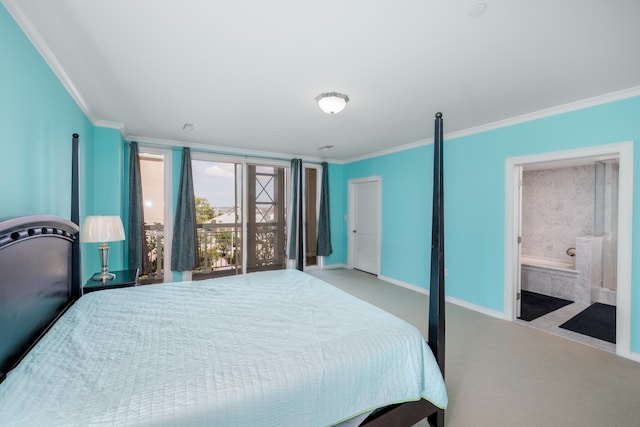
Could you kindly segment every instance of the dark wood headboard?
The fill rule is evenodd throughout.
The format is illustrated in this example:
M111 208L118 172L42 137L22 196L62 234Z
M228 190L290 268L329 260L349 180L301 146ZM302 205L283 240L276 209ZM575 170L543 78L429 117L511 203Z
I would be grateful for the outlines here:
M79 134L73 133L72 138L71 198L70 215L71 221L50 215L38 215L19 217L0 220L0 383L7 374L37 342L64 311L81 296L79 226L80 215L79 198Z
M54 322L80 295L80 285L77 275L77 266L73 256L78 244L78 227L73 222L53 216L39 215L8 219L0 222L0 382L4 379L8 371L12 369Z

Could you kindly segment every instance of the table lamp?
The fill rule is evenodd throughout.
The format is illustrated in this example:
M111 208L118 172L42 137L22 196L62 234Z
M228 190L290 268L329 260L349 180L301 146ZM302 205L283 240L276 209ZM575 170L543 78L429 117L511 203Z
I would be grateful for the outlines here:
M108 267L109 247L106 243L108 242L121 241L125 239L124 228L121 220L119 216L87 216L81 231L81 241L89 243L101 243L99 249L99 253L102 269L101 273L97 273L92 276L92 280L105 282L114 279L115 275L108 272Z

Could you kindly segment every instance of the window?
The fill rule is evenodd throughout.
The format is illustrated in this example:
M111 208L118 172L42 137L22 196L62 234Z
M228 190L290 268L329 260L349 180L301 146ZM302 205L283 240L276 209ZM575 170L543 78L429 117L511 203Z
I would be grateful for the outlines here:
M264 270L281 269L286 267L286 175L284 167L266 164L248 163L244 161L219 160L210 155L199 153L192 160L192 166L198 228L198 241L201 265L193 272L193 280Z
M192 168L196 208L197 230L200 266L190 273L194 280L266 270L286 268L286 209L289 196L288 167L283 162L250 162L244 159L222 157L204 153L192 153ZM175 174L171 169L171 150L158 148L140 147L140 162L145 224L145 231L152 270L149 274L141 277L141 283L152 283L179 280L170 270L170 244L173 216L170 200L172 178ZM319 266L317 251L317 224L320 189L320 165L304 165L303 181L304 211L305 266L312 268Z
M192 159L192 168L196 208L197 231L200 260L200 266L192 272L194 280L242 273L242 163Z
M145 227L145 235L148 251L147 255L151 266L151 271L147 274L140 277L140 283L156 283L164 281L165 271L165 259L169 259L166 255L166 212L165 199L166 195L165 180L165 173L166 155L162 153L147 152L142 147L139 152Z

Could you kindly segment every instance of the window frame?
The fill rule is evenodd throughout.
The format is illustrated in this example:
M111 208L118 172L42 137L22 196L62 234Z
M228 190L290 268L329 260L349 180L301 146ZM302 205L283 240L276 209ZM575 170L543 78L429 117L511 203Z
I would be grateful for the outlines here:
M288 175L290 171L290 164L288 161L255 157L251 157L235 155L229 155L199 151L195 151L191 153L192 160L212 162L234 163L241 164L242 181L241 190L242 233L241 237L243 246L246 244L248 237L247 233L248 229L248 223L247 218L249 206L248 199L248 165L264 166L271 167L279 167L284 168L285 184L285 200L284 202L285 210L288 205L290 186ZM246 274L247 270L247 249L242 250L241 274ZM288 262L285 263L288 269Z
M171 148L167 147L161 147L139 143L138 146L139 155L147 154L163 156L163 181L164 189L163 193L164 199L163 215L164 219L164 238L163 263L164 267L163 276L163 283L171 282L175 281L173 272L171 269L171 260L174 214L173 203L174 205L173 189L173 152ZM144 193L144 182L143 184L143 195Z
M315 214L316 218L316 225L318 224L319 218L322 183L322 168L321 164L313 163L307 163L303 161L302 165L303 171L303 180L302 189L305 199L305 203L303 203L303 217L305 219L304 245L306 249L308 243L306 238L307 234L306 210L307 202L307 187L308 185L306 177L306 169L316 169L316 199L315 204L316 210ZM316 265L307 265L306 254L304 256L304 264L305 270L311 270L324 269L324 257L316 254ZM316 236L316 242L318 232L317 227L312 231Z

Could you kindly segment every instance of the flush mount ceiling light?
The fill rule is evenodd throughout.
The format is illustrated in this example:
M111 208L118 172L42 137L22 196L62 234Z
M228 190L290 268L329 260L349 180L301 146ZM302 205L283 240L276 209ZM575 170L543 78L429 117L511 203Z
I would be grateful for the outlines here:
M338 113L344 109L349 99L347 95L335 92L330 92L328 93L323 93L317 96L315 99L318 103L319 107L327 114L334 114Z

